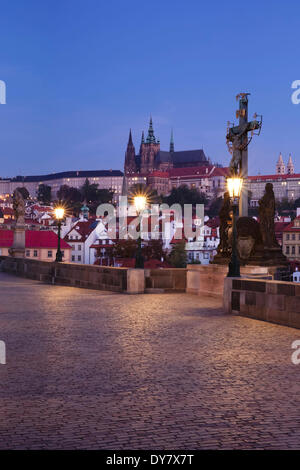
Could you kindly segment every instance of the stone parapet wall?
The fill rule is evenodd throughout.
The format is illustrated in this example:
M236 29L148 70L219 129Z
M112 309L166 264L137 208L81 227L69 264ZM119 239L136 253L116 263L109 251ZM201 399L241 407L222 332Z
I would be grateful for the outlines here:
M138 289L135 284L137 283L137 274L134 278L127 273L131 269L124 268L102 267L97 266L73 264L74 263L64 263L46 262L21 258L0 257L1 263L1 270L6 272L15 274L24 277L49 283L79 287L88 288L118 292L132 292L137 293ZM139 286L140 292L145 290L143 283L139 282ZM143 272L138 276L144 278Z
M10 273L24 277L49 283L70 286L103 290L133 294L148 292L185 292L186 286L186 269L179 269L175 268L165 269L139 269L112 267L97 266L62 262L64 263L47 262L22 258L15 258L7 256L0 256L1 270Z
M223 296L224 282L228 272L228 266L215 264L203 265L187 265L187 284L186 291L189 293L200 295ZM261 277L272 278L267 267L251 266L241 266L241 276Z
M145 269L145 284L146 292L154 292L159 290L165 292L186 292L186 282L187 270L184 268L164 268L162 269Z
M300 328L300 285L290 282L245 279L239 278L226 278L224 282L224 308L227 313L236 314L256 319L275 323L296 328Z

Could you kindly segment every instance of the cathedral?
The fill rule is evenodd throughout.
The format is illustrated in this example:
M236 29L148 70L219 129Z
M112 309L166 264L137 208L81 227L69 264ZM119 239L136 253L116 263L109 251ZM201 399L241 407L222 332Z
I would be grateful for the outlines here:
M148 133L145 140L144 131L142 134L140 148L137 155L135 149L132 139L131 129L125 155L125 162L124 169L127 176L138 173L141 174L149 174L156 170L163 171L167 171L173 168L200 167L211 165L210 159L206 157L203 149L182 151L175 151L173 132L171 132L171 135L169 151L164 151L160 149L160 141L155 137L153 127L152 118L150 118Z

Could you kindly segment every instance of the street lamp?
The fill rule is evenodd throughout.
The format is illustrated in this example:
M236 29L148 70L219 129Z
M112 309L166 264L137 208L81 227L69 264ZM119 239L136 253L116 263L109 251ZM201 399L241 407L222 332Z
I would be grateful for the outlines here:
M61 244L61 229L62 219L64 218L65 210L63 207L56 207L54 211L55 217L57 221L58 227L58 242L56 256L56 262L62 262L63 256L62 257Z
M144 267L144 259L142 255L141 242L141 228L142 222L141 213L145 208L147 204L147 197L144 195L135 195L133 199L134 205L140 219L140 231L138 239L138 247L136 255L135 264L135 268L138 268L143 269Z
M229 268L228 272L227 277L240 277L240 264L237 249L237 236L236 221L238 214L238 209L239 199L241 195L242 186L243 182L242 178L235 176L227 179L227 186L230 198L231 198L233 210L232 231L232 249L231 260L229 264Z

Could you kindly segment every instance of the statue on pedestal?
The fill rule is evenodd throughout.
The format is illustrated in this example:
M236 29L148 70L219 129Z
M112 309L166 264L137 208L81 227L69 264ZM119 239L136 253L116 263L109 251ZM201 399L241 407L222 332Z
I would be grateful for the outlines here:
M13 228L14 234L13 244L9 250L10 256L19 258L25 256L25 203L22 195L20 191L16 189L13 194L13 206L15 217L15 224Z
M220 238L220 242L217 248L217 254L214 258L214 264L223 264L227 263L231 255L231 248L229 231L230 229L232 218L232 210L230 198L229 193L225 191L224 196L224 200L221 208L219 213L220 223L219 234Z
M21 192L17 189L16 189L13 194L13 208L17 225L19 224L23 225L25 222L25 203Z
M263 197L259 201L259 209L260 229L262 237L264 248L276 248L279 246L276 239L275 232L274 217L275 219L275 198L272 183L267 183L265 187L265 193Z

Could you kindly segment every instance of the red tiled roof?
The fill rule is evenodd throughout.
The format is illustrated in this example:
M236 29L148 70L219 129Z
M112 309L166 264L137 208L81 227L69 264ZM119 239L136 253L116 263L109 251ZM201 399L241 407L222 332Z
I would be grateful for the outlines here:
M210 176L211 173L214 167L212 166L205 166L201 167L192 167L174 168L169 170L170 175L171 179L173 177L187 176L188 177L197 177L201 176L206 177Z
M290 222L275 222L274 226L275 228L275 232L283 232L284 229L289 225L290 225Z
M43 231L35 230L27 230L25 233L25 248L56 248L57 244L58 236L52 231L41 230ZM0 230L0 247L8 248L8 247L12 246L13 240L13 230ZM63 240L61 240L61 249L71 249L70 245L69 245Z
M92 223L90 220L86 220L88 221L78 221L65 236L65 240L69 241L70 242L81 242L85 241L90 234L94 229L96 227L91 227ZM74 240L69 238L69 234L74 230L75 230L80 234L82 238L79 240Z
M296 227L294 226L294 222L297 218L299 221L300 217L299 215L298 217L297 217L283 229L283 232L296 232L300 233L300 227Z
M294 179L292 178L300 179L300 174L276 174L272 175L264 175L248 176L248 179L251 181L258 181L273 180L277 180Z
M2 210L3 214L6 215L14 215L14 210L12 208L8 207L4 207Z
M230 172L230 171L229 167L215 167L212 172L211 176L222 176L226 177L229 176Z
M152 177L153 176L158 177L169 178L169 173L167 172L165 172L157 170L155 171L154 171L148 175L148 177Z
M53 207L49 206L41 206L36 204L31 206L30 205L30 209L37 210L35 211L42 212L53 212Z

